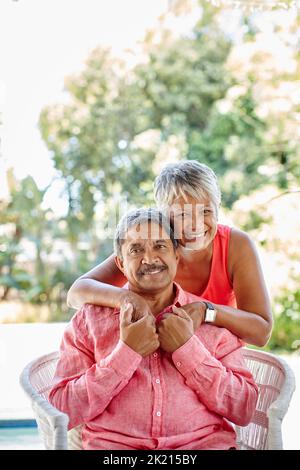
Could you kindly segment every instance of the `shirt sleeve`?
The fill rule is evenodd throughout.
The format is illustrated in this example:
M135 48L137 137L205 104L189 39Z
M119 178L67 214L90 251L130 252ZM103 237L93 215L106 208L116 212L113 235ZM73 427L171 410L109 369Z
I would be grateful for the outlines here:
M141 356L120 340L110 354L98 363L95 362L94 354L88 342L88 335L83 321L80 321L80 312L73 319L63 335L60 351L60 358L57 365L52 388L49 394L49 400L51 404L69 416L69 429L89 421L103 412L110 402L127 384L142 360Z
M195 334L180 348L173 352L172 357L174 364L179 372L184 376L185 382L191 389L195 391L202 403L210 410L220 415L238 425L245 426L249 423L254 412L258 396L258 388L253 379L252 375L246 366L242 355L241 344L238 338L233 335L227 330L220 328L220 335L214 355L206 348L201 340Z

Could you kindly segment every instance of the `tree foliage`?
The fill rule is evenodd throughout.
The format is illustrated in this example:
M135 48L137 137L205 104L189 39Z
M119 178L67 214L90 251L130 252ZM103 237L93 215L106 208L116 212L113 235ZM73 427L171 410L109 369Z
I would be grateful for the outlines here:
M61 197L67 201L67 213L60 217L44 208L43 200L48 189L39 190L30 176L16 185L11 192L11 199L1 214L1 222L6 227L0 240L0 275L4 289L2 294L5 298L13 287L34 302L61 300L73 279L93 264L105 258L112 251L112 240L99 235L117 204L116 196L126 198L133 205L153 205L153 180L165 163L182 159L195 159L211 166L219 178L225 208L231 209L242 196L249 195L271 183L285 192L299 183L299 115L300 104L299 83L299 37L295 42L290 39L299 26L298 18L292 19L288 27L281 26L280 18L274 16L272 38L277 41L275 49L254 21L255 17L240 17L239 40L225 32L223 10L205 2L198 2L199 17L192 29L180 35L168 27L168 15L161 18L160 28L149 31L141 43L133 64L113 56L110 50L98 47L88 56L83 71L65 79L65 100L61 103L49 105L42 110L39 122L42 137L52 156L57 175L64 188ZM60 265L47 267L47 261L52 256L53 244L64 239L75 256L71 259L64 253ZM254 210L249 210L243 224L249 230L264 226L271 220ZM23 240L30 241L34 247L33 269L27 270L17 262L23 252ZM193 10L197 2L190 0L176 0L170 14L179 17ZM278 61L279 51L286 60Z

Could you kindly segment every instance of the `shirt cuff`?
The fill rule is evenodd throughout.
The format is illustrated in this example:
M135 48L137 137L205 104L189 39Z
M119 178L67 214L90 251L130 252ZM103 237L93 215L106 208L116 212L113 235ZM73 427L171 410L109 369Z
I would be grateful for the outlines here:
M122 341L120 339L116 346L109 356L104 359L100 361L100 366L104 367L108 366L114 369L116 373L122 376L130 378L137 368L142 360L142 356L136 352Z
M178 371L185 375L195 369L199 368L199 363L203 363L207 358L211 359L211 355L210 353L196 335L194 334L186 343L172 353L172 359Z

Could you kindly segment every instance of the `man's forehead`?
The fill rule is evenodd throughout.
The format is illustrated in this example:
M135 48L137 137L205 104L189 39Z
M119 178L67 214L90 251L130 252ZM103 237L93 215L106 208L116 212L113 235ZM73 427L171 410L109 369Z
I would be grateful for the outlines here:
M125 243L127 242L127 245L132 246L139 246L144 244L148 242L150 242L153 244L162 243L166 243L171 240L165 239L159 239L151 238L146 239L144 238L141 238L137 239L127 239L126 238Z
M125 235L125 242L130 243L134 242L137 243L143 243L148 240L150 240L153 242L170 240L169 234L167 232L162 226L156 223L152 222L144 222L146 223L141 223L129 228Z

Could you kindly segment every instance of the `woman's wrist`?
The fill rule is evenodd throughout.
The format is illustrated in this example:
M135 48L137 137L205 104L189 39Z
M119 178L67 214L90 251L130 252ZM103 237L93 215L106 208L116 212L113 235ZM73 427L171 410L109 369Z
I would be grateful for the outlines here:
M215 324L216 319L217 315L217 309L215 305L208 301L203 301L202 303L204 308L203 311L202 316L203 314L202 321L208 323Z

